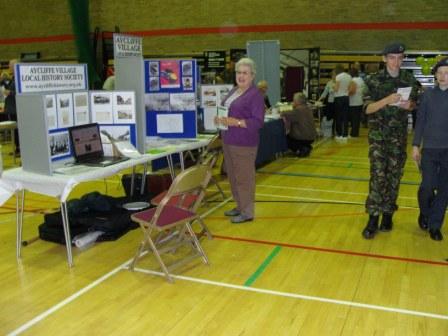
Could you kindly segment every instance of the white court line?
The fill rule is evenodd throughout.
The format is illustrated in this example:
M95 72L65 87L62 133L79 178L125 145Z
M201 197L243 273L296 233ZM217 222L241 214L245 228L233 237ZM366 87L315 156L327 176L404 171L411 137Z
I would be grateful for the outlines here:
M199 283L221 287L259 293L305 300L336 304L353 307L397 313L422 317L425 317L437 319L448 320L448 315L443 315L418 311L370 304L341 300L332 299L323 297L311 296L293 293L257 288L245 286L237 285L191 277L178 275L171 275L176 279ZM164 277L164 273L139 268L135 268L134 271Z
M13 336L18 335L23 332L30 328L47 317L65 306L75 300L79 297L92 289L121 270L125 268L126 265L132 261L132 259L130 259L116 268L88 285L67 298L45 311L21 326L13 331L7 334L9 336Z
M93 282L72 295L55 305L21 326L8 334L8 336L13 336L18 335L23 332L27 330L37 323L41 321L47 317L78 298L79 297L100 284L118 272L123 269L128 269L124 266L126 266L134 259L130 259L110 272L99 278ZM204 218L210 214L230 201L233 198L229 197L200 216ZM144 252L145 255L148 252Z
M365 203L363 202L356 202L344 201L333 199L314 198L304 197L299 197L289 196L270 194L256 193L256 195L260 196L273 197L284 198L298 200L298 201L302 200L309 201L324 202L339 203L346 204L361 205L365 205ZM418 209L415 207L403 206L401 205L398 207L406 209Z
M367 193L350 192L344 191L339 191L323 189L312 188L290 187L286 186L270 185L258 184L255 186L260 187L279 189L297 190L304 191L318 192L327 193L343 194L352 195L359 195L367 197ZM399 196L398 198L405 199L409 199L416 200L416 197Z

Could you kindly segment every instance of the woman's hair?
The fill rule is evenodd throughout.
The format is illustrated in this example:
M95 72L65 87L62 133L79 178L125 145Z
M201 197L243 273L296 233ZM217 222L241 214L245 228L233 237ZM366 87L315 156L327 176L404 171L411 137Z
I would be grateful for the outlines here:
M248 58L241 58L235 65L235 70L238 71L239 67L243 65L246 66L250 67L251 71L251 72L254 76L256 73L256 67L255 63L252 59Z

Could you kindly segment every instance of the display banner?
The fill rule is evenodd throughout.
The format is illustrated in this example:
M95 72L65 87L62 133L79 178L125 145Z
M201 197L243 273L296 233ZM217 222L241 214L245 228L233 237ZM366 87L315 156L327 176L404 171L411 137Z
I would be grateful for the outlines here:
M87 68L86 64L55 64L33 63L19 63L15 65L16 93L59 92L57 91L80 90L88 90L88 83Z
M142 38L137 36L129 35L117 34L113 34L114 44L114 58L121 57L131 57L142 56Z

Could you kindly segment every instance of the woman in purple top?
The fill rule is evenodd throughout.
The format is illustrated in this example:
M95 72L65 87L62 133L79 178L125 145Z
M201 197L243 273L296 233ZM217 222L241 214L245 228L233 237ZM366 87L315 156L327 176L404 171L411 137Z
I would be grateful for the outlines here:
M233 197L237 206L233 209L225 212L225 216L231 216L231 222L236 224L254 220L255 180L255 162L259 141L259 129L263 126L265 109L263 96L253 83L256 71L254 61L248 58L243 58L235 64L237 84L222 101L222 105L228 108L228 116L224 117L216 118L216 123L227 126L227 130L223 130L221 135L223 142L224 157L228 177Z

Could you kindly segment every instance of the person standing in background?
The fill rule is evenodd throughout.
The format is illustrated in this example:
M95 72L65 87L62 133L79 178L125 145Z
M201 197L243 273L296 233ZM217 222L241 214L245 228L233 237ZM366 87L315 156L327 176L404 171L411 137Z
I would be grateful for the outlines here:
M9 121L17 121L16 99L15 80L15 75L14 70L15 66L18 62L16 58L9 61L9 70L11 74L11 77L3 82L5 99L4 104L4 112L8 117ZM17 127L14 131L15 135L14 137L15 142L16 154L20 154L20 149L18 131Z
M335 128L336 132L336 139L343 142L347 142L348 132L349 103L349 95L348 90L350 83L352 79L350 75L346 73L342 65L338 64L335 69L335 88L334 92L335 100L335 118L336 124Z
M271 104L269 100L269 98L267 94L268 88L268 84L266 80L262 80L257 83L258 90L259 89L263 95L264 99L265 107L266 110L270 108L271 108Z
M418 224L422 230L429 230L430 238L436 241L441 241L443 237L441 230L444 220L446 210L448 203L448 57L439 61L435 66L433 70L438 84L433 88L426 90L423 97L417 113L417 118L413 142L412 156L421 168L422 180L418 192L418 199L420 210L420 214L418 218ZM422 152L419 146L423 146Z
M249 58L242 58L235 64L237 84L222 101L222 105L228 109L228 117L215 117L215 123L228 127L221 134L223 143L224 161L233 197L237 207L224 213L227 216L231 216L231 223L238 224L254 220L255 196L255 163L259 141L259 130L263 127L265 109L263 96L253 83L256 73L255 62Z
M403 173L406 156L408 114L417 98L417 83L413 74L405 70L400 69L404 58L405 46L400 43L391 43L383 49L383 60L386 65L384 69L367 77L365 81L371 101L367 103L366 112L369 116L369 134L368 132L370 169L369 193L366 202L366 211L369 215L368 222L361 235L366 239L373 239L378 230L379 215L383 215L379 230L385 232L392 231L392 216L398 208L396 202L398 195L401 178ZM411 88L410 99L404 100L396 91L400 88Z
M356 68L352 68L351 71L352 81L349 87L349 117L351 129L350 134L351 137L359 137L359 131L361 120L361 116L364 102L363 97L365 90L366 90L364 80L359 76L359 72Z
M326 97L327 99L326 107L325 112L326 110L325 115L327 118L327 120L333 120L334 118L334 99L335 79L336 75L335 74L335 70L332 70L331 74L331 78L326 84L324 90L318 100L322 102Z

